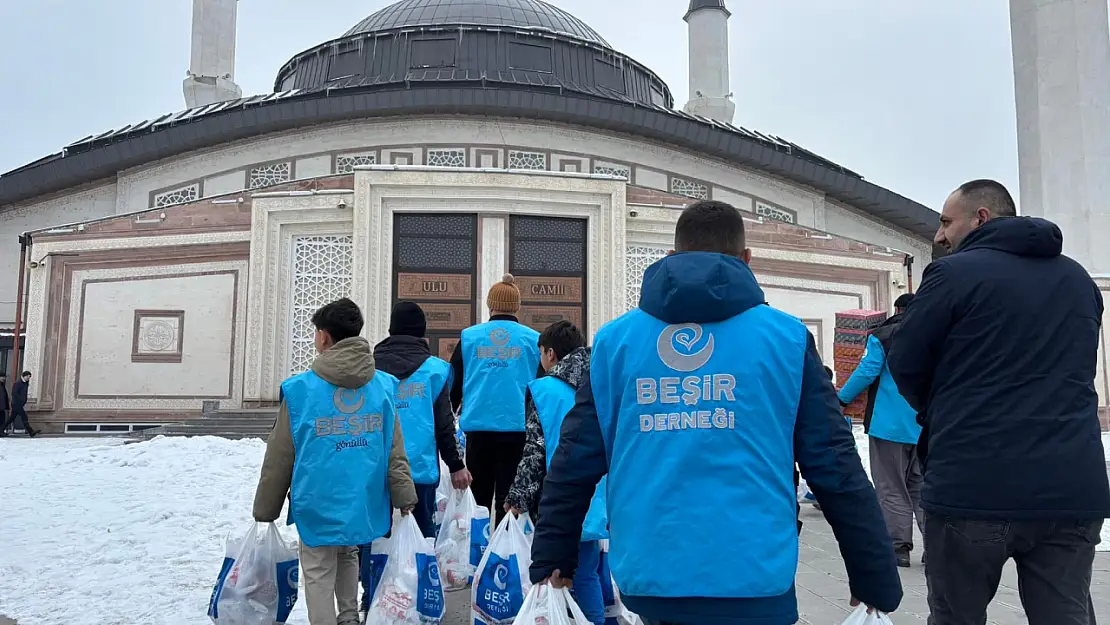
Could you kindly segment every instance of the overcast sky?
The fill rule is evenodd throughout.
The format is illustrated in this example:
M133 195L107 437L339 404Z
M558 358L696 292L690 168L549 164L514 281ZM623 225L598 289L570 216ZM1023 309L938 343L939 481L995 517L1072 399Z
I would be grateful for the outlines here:
M1006 0L727 0L731 11L731 77L737 103L736 124L785 138L856 171L868 179L937 209L952 188L969 179L992 176L1018 191L1013 83L1007 5ZM73 140L184 108L181 83L188 65L192 0L0 0L0 173L56 151ZM239 0L237 79L245 94L270 93L277 69L297 52L335 37L391 0ZM678 108L687 100L686 0L548 0L586 21L615 47L656 71L671 86Z

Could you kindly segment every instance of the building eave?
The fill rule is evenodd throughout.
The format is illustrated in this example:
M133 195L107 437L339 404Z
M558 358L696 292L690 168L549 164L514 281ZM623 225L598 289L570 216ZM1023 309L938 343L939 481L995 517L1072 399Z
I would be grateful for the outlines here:
M482 87L472 83L380 89L372 85L310 92L290 97L265 98L191 117L181 123L163 123L135 132L117 134L102 143L43 160L0 176L0 206L14 204L177 155L222 144L319 124L374 118L425 115L466 115L517 118L556 122L616 132L663 143L746 167L766 172L816 190L925 239L930 240L939 222L938 214L919 203L862 179L857 174L795 146L755 133L660 107L655 108L558 90L517 86Z

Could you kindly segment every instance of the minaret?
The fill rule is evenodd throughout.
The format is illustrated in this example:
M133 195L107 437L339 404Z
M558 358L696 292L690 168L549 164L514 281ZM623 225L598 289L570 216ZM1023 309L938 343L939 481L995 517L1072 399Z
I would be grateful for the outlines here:
M193 0L191 51L191 62L183 87L187 107L192 108L241 98L242 92L234 80L237 0Z
M1110 41L1107 0L1009 0L1016 101L1021 212L1026 215L1041 216L1058 224L1064 234L1064 251L1094 274L1110 275Z
M735 112L735 106L729 86L729 51L728 20L731 15L725 5L725 0L690 0L689 8L684 18L688 25L689 51L689 100L684 109L687 113L699 115L722 122L732 123Z

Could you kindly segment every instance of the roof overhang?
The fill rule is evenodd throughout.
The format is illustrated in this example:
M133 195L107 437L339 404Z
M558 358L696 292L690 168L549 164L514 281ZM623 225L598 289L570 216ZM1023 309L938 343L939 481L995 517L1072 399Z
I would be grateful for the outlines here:
M464 83L423 87L379 89L372 86L310 92L292 97L276 98L197 117L179 125L163 125L153 130L123 136L91 149L47 159L0 176L0 207L62 190L163 159L225 143L314 125L372 118L430 115L469 115L485 117L509 117L558 122L621 133L663 143L764 172L819 190L828 196L930 241L939 223L939 215L927 207L833 166L821 164L805 154L796 154L749 135L681 113L552 89L500 86L493 88Z

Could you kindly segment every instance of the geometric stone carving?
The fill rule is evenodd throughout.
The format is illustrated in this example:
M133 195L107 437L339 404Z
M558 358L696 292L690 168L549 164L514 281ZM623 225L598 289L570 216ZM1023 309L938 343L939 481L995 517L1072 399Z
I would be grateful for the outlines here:
M779 221L792 224L796 221L793 213L759 201L755 201L755 213L760 216L770 220Z
M666 256L668 251L666 248L653 247L638 245L631 245L626 248L625 278L626 306L626 311L637 307L639 303L642 283L645 271L652 264Z
M677 177L671 177L671 192L675 194L684 196L700 200L705 200L709 198L707 185Z
M351 294L353 263L353 237L349 235L313 235L296 237L293 242L293 253L290 338L292 343L289 364L289 374L294 375L308 370L316 356L314 339L315 329L311 321L313 314L322 306Z
M612 166L605 166L595 165L593 173L596 174L602 174L609 175L625 179L626 180L631 180L630 170L628 167Z
M465 167L465 150L461 149L429 149L427 152L426 163L428 166L449 167Z
M197 200L200 195L200 189L199 182L179 188L159 193L153 197L153 208L158 208L176 204L191 202Z
M167 363L178 363L182 362L184 310L134 310L134 318L131 361L150 363L154 362Z
M352 154L340 155L336 157L336 173L341 174L351 174L356 166L376 165L377 161L376 154Z
M283 183L291 180L291 165L288 161L255 167L250 170L248 185L248 189L256 189L264 187Z
M546 153L513 150L509 150L508 157L508 169L521 170L547 170Z

